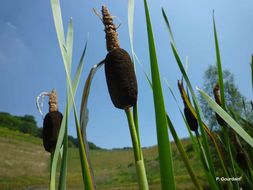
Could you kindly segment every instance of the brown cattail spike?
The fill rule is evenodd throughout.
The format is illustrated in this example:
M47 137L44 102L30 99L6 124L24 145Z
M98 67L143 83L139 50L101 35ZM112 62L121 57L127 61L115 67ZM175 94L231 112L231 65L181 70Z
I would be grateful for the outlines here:
M191 130L197 132L198 128L198 124L197 120L194 116L189 107L187 104L186 99L188 98L185 92L184 88L183 83L178 80L178 87L184 104L184 114L189 127L190 127Z
M188 107L186 106L184 109L184 114L186 118L186 120L189 126L192 131L197 131L198 129L198 124L197 120L192 113Z
M102 6L102 11L103 23L105 27L106 39L107 51L109 52L116 48L118 48L120 47L119 43L118 36L116 29L117 29L113 22L112 16L111 16L107 7L106 6Z
M219 85L218 83L214 86L213 91L214 96L216 103L220 106L221 106L220 91ZM225 126L226 124L226 122L216 113L215 112L216 118L216 119L219 125L221 126Z
M57 97L56 90L52 90L49 96L49 113L47 113L44 119L43 124L43 143L45 150L52 153L54 150L57 142L59 130L60 130L61 123L63 116L58 110L58 102Z
M135 105L137 100L137 92L138 94L137 86L136 75L135 77L134 67L131 61L131 59L129 55L125 50L120 48L116 48L107 54L105 61L105 72L107 84L110 96L113 103L115 107L122 109L125 109L131 107Z

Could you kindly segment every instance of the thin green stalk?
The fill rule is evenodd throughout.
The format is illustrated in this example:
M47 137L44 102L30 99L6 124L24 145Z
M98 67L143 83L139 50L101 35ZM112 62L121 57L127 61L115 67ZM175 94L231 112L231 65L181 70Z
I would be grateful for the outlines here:
M141 156L139 148L140 146L139 147L139 142L137 134L135 125L132 113L130 108L126 108L128 109L125 109L125 111L127 118L130 131L133 147L135 160L136 161L137 161L141 159Z
M50 154L50 180L49 189L51 190L55 190L55 177L54 177L52 172L53 168L52 166L53 164L54 152Z
M135 124L131 109L130 108L126 108L125 111L127 118L130 132L132 141L133 148L136 165L136 169L137 173L139 188L141 190L148 190L148 183L147 179L146 174L144 163L142 156L141 149L138 147L141 147L139 143L138 136L136 130Z
M60 190L64 190L66 189L66 185L67 169L67 164L68 148L68 129L66 126L65 131L63 142L63 153L61 163L61 169L59 183L58 189ZM68 119L66 116L66 120ZM65 122L68 123L68 121Z
M140 143L141 145L140 140L139 130L138 115L138 103L136 103L136 104L133 108L133 116L136 130L138 141L139 146L139 150L141 150L141 148ZM140 152L141 154L141 158L142 156L142 151Z

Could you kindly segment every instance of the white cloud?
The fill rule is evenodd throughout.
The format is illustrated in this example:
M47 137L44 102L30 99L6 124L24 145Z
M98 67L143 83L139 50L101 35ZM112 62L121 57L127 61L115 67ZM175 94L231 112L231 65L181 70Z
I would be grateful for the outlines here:
M7 21L6 24L7 26L14 30L18 29L17 28L16 26L11 23L12 22Z

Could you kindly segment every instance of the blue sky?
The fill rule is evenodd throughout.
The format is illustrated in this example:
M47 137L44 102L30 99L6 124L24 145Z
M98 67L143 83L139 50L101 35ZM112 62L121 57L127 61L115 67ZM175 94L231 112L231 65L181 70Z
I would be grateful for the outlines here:
M162 6L168 15L180 55L183 60L188 56L189 64L188 73L193 85L201 87L204 70L211 64L215 64L215 57L212 18L212 11L215 10L216 25L219 38L223 68L228 69L234 74L236 83L241 91L248 99L252 98L251 80L249 63L253 52L253 4L251 0L239 1L192 1L185 1L181 0L165 1L149 1L150 14L153 26L161 77L166 77L181 103L180 96L177 89L176 82L181 76L169 45L169 36L161 12ZM57 89L59 96L59 108L62 112L64 108L66 86L64 69L59 50L51 12L50 1L29 0L23 1L1 0L0 5L0 84L1 88L0 99L0 110L16 115L22 115L29 114L34 115L39 126L42 126L42 119L35 105L35 98L41 91L49 91L53 88ZM130 52L127 19L127 0L113 1L62 0L61 2L64 25L66 29L69 18L73 17L74 31L74 43L73 64L75 69L89 32L88 50L85 59L85 64L76 98L76 102L78 109L81 101L81 96L86 77L91 67L106 57L105 36L102 23L93 12L92 7L100 11L102 5L107 5L112 15L116 16L115 23L122 24L118 30L121 47ZM106 148L131 146L130 134L124 112L113 107L107 89L103 67L97 72L92 85L88 105L90 111L87 135L89 140L102 147ZM151 91L140 66L137 65L137 73L139 92L139 113L141 141L143 146L150 146L156 144L156 135L154 111ZM145 71L150 75L149 58L143 1L136 0L135 5L134 30L134 41L135 51L143 65ZM184 125L177 107L163 81L166 108L181 138L187 136L187 131ZM69 134L76 136L74 121L71 114ZM46 102L43 111L48 112Z

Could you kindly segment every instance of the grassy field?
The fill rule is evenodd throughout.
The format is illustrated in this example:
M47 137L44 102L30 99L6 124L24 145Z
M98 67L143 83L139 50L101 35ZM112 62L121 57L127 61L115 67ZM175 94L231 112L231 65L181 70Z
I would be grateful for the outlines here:
M50 156L43 148L41 139L15 131L0 127L0 190L4 190L27 189L31 190L38 189L48 189L49 177L49 164ZM91 150L91 159L96 179L98 189L137 189L134 159L132 151L120 149L118 150ZM150 185L150 189L160 189L159 167L157 147L143 148L143 150L148 179ZM70 148L69 151L68 174L68 189L83 189L82 179L80 166L79 153L77 148ZM172 148L177 189L195 189L186 170L174 143L172 143ZM183 143L186 149L192 165L198 177L204 186L205 180L201 165L193 151L190 140L185 139Z

